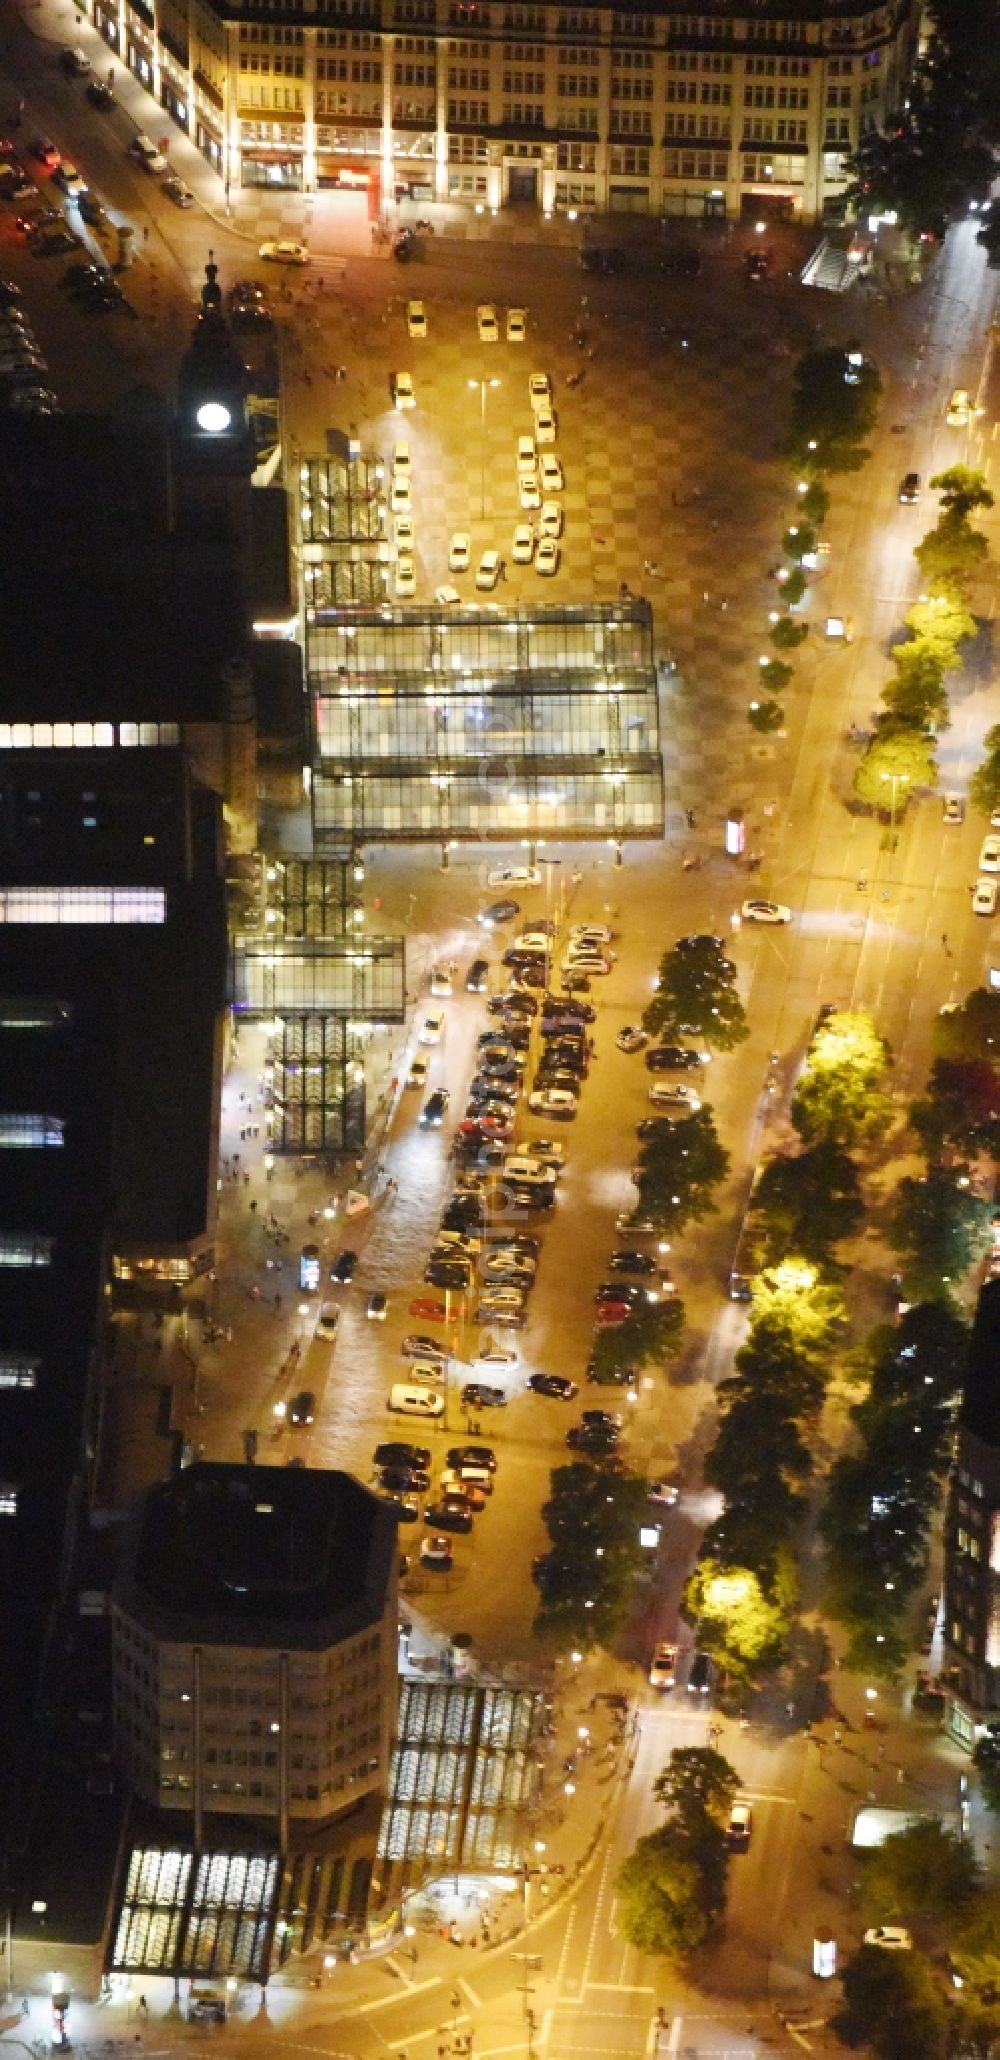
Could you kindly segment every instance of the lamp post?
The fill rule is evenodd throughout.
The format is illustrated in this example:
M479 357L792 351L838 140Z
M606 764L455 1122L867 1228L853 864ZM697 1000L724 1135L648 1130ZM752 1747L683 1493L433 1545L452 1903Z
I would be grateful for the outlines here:
M480 518L485 520L486 429L486 402L488 390L499 389L502 381L496 377L488 378L484 377L479 379L471 378L468 381L469 390L478 390L480 398L481 428L481 495Z

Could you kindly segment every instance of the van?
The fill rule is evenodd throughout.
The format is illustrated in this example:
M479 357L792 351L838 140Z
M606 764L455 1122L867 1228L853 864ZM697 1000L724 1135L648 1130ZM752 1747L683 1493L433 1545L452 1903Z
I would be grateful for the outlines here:
M555 1168L532 1157L515 1154L505 1160L503 1168L504 1178L513 1180L518 1186L534 1186L545 1187L553 1184L557 1177Z
M386 1408L394 1413L431 1418L441 1417L444 1412L444 1398L440 1393L426 1388L405 1383L397 1383L392 1386Z
M494 1474L488 1469L470 1464L449 1470L448 1478L452 1480L456 1479L460 1486L468 1486L476 1488L489 1497L494 1491Z
M129 147L129 154L138 160L148 172L158 175L168 171L168 161L150 137L143 132L139 132Z
M65 71L72 76L83 77L90 73L91 67L90 60L79 47L65 48L61 55L61 62Z

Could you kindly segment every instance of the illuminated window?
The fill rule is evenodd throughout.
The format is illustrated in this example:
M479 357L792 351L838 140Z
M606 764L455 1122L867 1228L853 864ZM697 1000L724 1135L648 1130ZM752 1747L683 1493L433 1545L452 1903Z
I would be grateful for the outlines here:
M32 1233L0 1232L0 1267L27 1268L51 1266L54 1238Z
M72 1009L70 1003L45 997L0 996L0 1030L51 1029L66 1027L72 1020Z
M31 1389L37 1385L38 1374L42 1361L37 1357L29 1354L8 1350L0 1351L0 1389L20 1388Z
M0 924L160 924L166 920L166 896L164 890L150 888L64 887L25 886L0 889Z
M62 1120L56 1116L20 1112L0 1113L0 1149L38 1149L63 1147L64 1142L64 1128Z
M17 1514L18 1492L16 1485L10 1482L0 1482L0 1515L7 1516L13 1516Z

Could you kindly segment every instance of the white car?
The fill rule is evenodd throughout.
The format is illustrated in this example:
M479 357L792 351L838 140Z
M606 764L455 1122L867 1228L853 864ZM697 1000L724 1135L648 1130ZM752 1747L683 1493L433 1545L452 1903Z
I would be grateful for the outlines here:
M452 535L449 550L448 567L451 572L462 573L469 571L471 560L471 547L469 534L459 532Z
M770 925L783 925L792 921L792 910L787 906L763 899L749 899L742 904L741 912L742 920Z
M288 239L266 240L259 247L258 255L263 260L298 266L304 266L310 262L310 255L305 245L300 242Z
M523 1309L525 1302L525 1295L522 1289L493 1282L488 1289L490 1303L498 1310L505 1309L516 1312Z
M562 492L564 488L564 477L560 461L549 451L541 453L540 462L541 486L545 494Z
M539 529L540 537L559 540L563 533L563 512L561 506L555 502L545 501L541 506Z
M998 896L998 883L996 879L984 876L977 880L972 896L972 912L978 915L991 917L996 913Z
M78 169L70 162L64 159L56 169L53 175L56 183L60 186L70 199L77 200L87 190L86 183Z
M409 444L398 440L393 447L391 469L393 479L405 479L408 485L412 478L411 458Z
M989 873L1000 872L1000 835L988 834L983 841L979 857L979 871Z
M415 395L412 375L407 372L398 372L391 375L391 388L394 407L400 412L413 409L415 405Z
M425 308L423 302L419 300L410 300L407 306L407 326L408 334L411 339L426 340L427 334L427 321Z
M600 924L580 922L572 926L569 935L573 943L582 942L592 946L597 945L601 946L610 945L612 941L612 932L608 927Z
M542 876L541 870L538 866L524 865L503 865L491 868L487 874L487 883L488 887L517 886L524 887L541 885Z
M864 1935L864 1944L888 1950L912 1950L912 1936L904 1926L881 1925L869 1928Z
M418 1385L436 1387L442 1379L445 1371L443 1364L419 1360L408 1362L406 1369L406 1382Z
M532 1091L527 1099L530 1112L568 1121L576 1117L577 1110L577 1098L570 1090L561 1088L545 1088Z
M455 605L461 603L461 595L453 586L446 584L435 589L434 599L437 604L443 606Z
M535 434L539 446L550 446L555 444L557 429L556 417L550 408L536 409L535 418Z
M479 1347L473 1358L474 1367L487 1369L493 1367L512 1367L518 1364L518 1354L515 1348L507 1345L492 1336L488 1331L481 1336Z
M617 1034L615 1040L616 1048L626 1054L633 1054L643 1049L649 1042L648 1035L641 1027L633 1025L626 1025Z
M526 310L518 307L513 307L507 310L506 323L506 340L510 343L524 343L526 334Z
M960 427L969 424L971 405L967 390L959 388L952 391L946 413L946 423L950 426Z
M484 343L496 343L499 339L499 331L496 310L492 304L480 304L477 308L477 320L479 340Z
M517 441L516 457L517 479L535 479L537 473L538 457L534 437L529 434L520 434Z
M519 501L521 509L526 512L534 512L541 508L541 497L537 477L520 477L518 483Z
M439 998L448 998L452 996L453 990L452 978L446 966L436 966L432 968L430 979L430 992L432 997Z
M702 1105L701 1097L692 1089L684 1085L665 1082L655 1082L648 1088L648 1099L653 1106L677 1108L692 1114L698 1111Z
M525 565L531 564L535 551L535 540L532 528L526 523L516 525L513 535L512 556L514 564Z
M559 1140L542 1138L522 1144L520 1150L522 1156L540 1161L549 1165L558 1172L565 1160L565 1147Z
M499 575L499 552L493 548L482 553L477 569L475 583L477 590L484 591L492 591L496 586Z
M409 479L393 476L390 487L390 508L393 514L410 516L412 512Z
M662 1640L655 1645L649 1671L649 1682L652 1687L662 1690L672 1688L676 1682L677 1646Z
M407 1078L407 1086L411 1088L420 1089L426 1085L429 1072L429 1059L424 1055L418 1052L411 1061Z
M339 1304L327 1302L322 1305L317 1319L316 1330L319 1336L328 1341L332 1341L336 1337L341 1313Z
M413 559L407 555L398 559L395 567L394 584L394 591L397 599L412 599L415 594L415 567Z
M542 576L554 576L558 571L561 558L560 545L550 537L543 537L538 544L535 560L535 571Z
M552 392L550 376L544 372L534 372L528 377L529 397L533 411L537 414L540 408L548 409L551 405Z
M445 1018L443 1012L438 1012L425 1018L419 1033L419 1043L426 1045L433 1045L439 1043L443 1033Z
M412 555L414 540L413 522L411 513L407 512L394 516L394 537L397 555Z

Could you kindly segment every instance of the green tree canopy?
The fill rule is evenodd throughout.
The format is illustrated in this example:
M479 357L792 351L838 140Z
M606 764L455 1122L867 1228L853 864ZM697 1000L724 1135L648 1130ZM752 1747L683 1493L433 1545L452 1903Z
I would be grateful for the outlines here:
M970 796L975 806L986 816L1000 807L1000 725L993 725L984 735L986 757L973 773L969 785Z
M972 1759L979 1775L981 1791L988 1808L995 1814L1000 1814L1000 1725L995 1723L987 1726L975 1745ZM1000 1984L1000 1910L994 1910L992 1942L998 1986Z
M693 1952L707 1941L725 1905L725 1854L722 1838L712 1860L696 1850L690 1837L679 1826L668 1826L640 1839L615 1876L616 1918L619 1934L639 1951L677 1960Z
M890 1953L876 1946L863 1946L842 1968L843 2006L833 2021L833 2028L849 2046L870 2045L879 2060L945 2060L949 2049L947 2007L941 1990L923 1956L916 1952Z
M663 1363L675 1356L681 1345L685 1316L683 1303L678 1296L668 1296L657 1303L638 1307L624 1324L601 1326L594 1336L591 1355L592 1376L598 1383L613 1384L622 1369L640 1370L649 1363Z
M540 1596L534 1627L537 1636L553 1650L611 1644L630 1605L634 1578L643 1555L637 1536L647 1508L645 1483L637 1477L596 1464L578 1462L552 1471L550 1496L541 1510L552 1548L536 1562L533 1575Z
M833 1282L824 1279L814 1264L790 1255L778 1265L762 1269L754 1278L752 1285L752 1303L755 1319L783 1326L790 1343L798 1352L818 1357L827 1353L837 1330L844 1320L845 1312L842 1292Z
M678 1234L690 1221L699 1221L716 1207L711 1190L727 1175L730 1157L719 1141L710 1107L706 1106L664 1128L641 1146L635 1177L638 1190L638 1214Z
M716 1050L731 1050L749 1035L745 1012L737 994L737 967L727 955L722 940L709 934L685 936L667 951L661 960L656 991L643 1016L643 1025L651 1035L692 1035Z
M816 471L855 470L860 455L859 446L876 421L881 384L876 368L866 360L859 365L850 363L848 352L834 345L806 352L795 367L790 415L789 454L799 463Z
M937 781L938 769L933 753L933 740L918 730L894 729L890 731L878 731L861 757L854 775L854 790L860 800L887 816L893 811L897 821L902 819L909 801L920 789L933 788Z
M706 1484L718 1489L728 1500L748 1498L760 1483L772 1495L776 1478L792 1488L809 1476L813 1461L801 1433L783 1398L771 1391L758 1396L742 1394L725 1410L712 1448L706 1456L703 1471Z
M779 1154L767 1164L756 1185L752 1199L752 1213L760 1232L754 1243L765 1263L774 1264L794 1253L823 1265L829 1264L835 1244L852 1233L862 1220L863 1208L857 1168L846 1152L836 1143L823 1142L795 1156Z
M924 639L913 638L893 646L890 656L896 671L884 689L883 697L896 726L912 729L941 731L949 726L950 712L948 697L944 684L945 664L937 647Z
M931 477L928 483L931 490L939 492L943 509L951 514L963 519L979 508L989 509L995 505L994 496L987 485L985 475L978 470L959 463Z
M968 1184L968 1168L935 1166L919 1177L906 1176L898 1182L887 1216L886 1233L903 1262L904 1290L914 1299L930 1299L948 1294L988 1245L991 1205L975 1194Z
M815 1030L791 1110L793 1123L807 1145L826 1143L848 1147L885 1129L891 1113L882 1085L888 1062L888 1047L876 1031L870 1016L862 1012L838 1012Z
M685 1587L682 1608L689 1621L696 1624L699 1646L713 1656L725 1671L744 1681L778 1664L783 1656L797 1593L794 1558L790 1551L772 1552L775 1569L771 1594L766 1592L759 1573L749 1566L725 1565L713 1559L699 1559Z
M670 1759L653 1783L653 1793L666 1810L668 1818L680 1822L689 1830L699 1831L706 1816L719 1826L727 1821L731 1804L742 1784L734 1769L724 1756L710 1747L678 1747L671 1750Z
M927 1818L891 1835L867 1857L862 1883L862 1903L871 1923L900 1922L911 1925L925 1921L953 1921L972 1906L980 1873L971 1845L936 1819Z
M987 538L957 513L944 513L913 550L923 576L933 589L959 596L988 555Z
M941 1058L958 1061L984 1059L1000 1065L1000 993L984 988L978 988L970 991L959 1008L938 1014L934 1021L934 1043L936 1052Z

